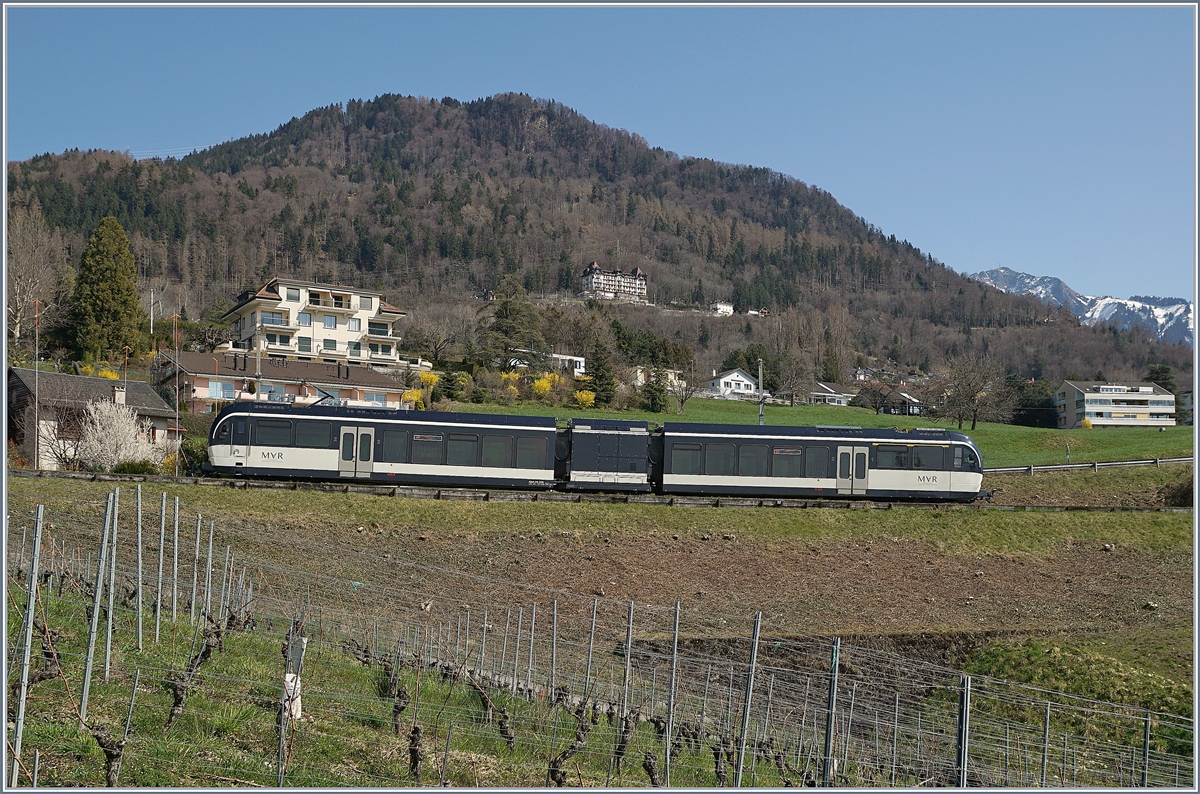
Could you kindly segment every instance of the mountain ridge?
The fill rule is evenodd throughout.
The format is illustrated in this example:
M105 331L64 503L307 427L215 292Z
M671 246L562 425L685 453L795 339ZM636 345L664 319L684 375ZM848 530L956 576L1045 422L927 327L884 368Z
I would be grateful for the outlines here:
M1184 342L1194 345L1194 306L1191 301L1180 298L1136 295L1126 300L1109 296L1087 296L1073 289L1060 279L1052 276L1036 276L1004 267L968 274L968 278L987 284L1010 294L1033 295L1052 305L1066 307L1086 325L1111 324L1123 330L1136 326L1150 330L1158 340L1167 343Z
M1190 372L1190 356L1133 329L1117 337L1080 326L1070 312L1028 296L1010 295L966 278L915 246L874 226L818 187L765 168L721 163L651 147L637 134L596 123L559 103L511 93L465 102L390 95L317 108L266 133L231 141L176 159L135 160L120 153L71 151L9 164L10 206L39 204L49 225L62 233L74 264L92 228L106 215L116 216L128 233L146 294L152 285L165 312L219 315L239 293L276 275L383 290L392 302L412 310L416 323L436 320L439 305L470 303L512 274L536 297L576 296L584 267L596 260L603 269L641 267L649 276L650 301L662 306L705 306L713 299L732 300L740 314L724 319L693 311L666 317L659 311L607 307L631 327L693 346L702 371L719 364L732 351L753 344L802 349L806 357L850 367L892 361L895 369L932 370L951 354L986 348L1015 376L1049 378L1103 368L1134 378L1152 361ZM744 310L770 308L772 319L748 320Z

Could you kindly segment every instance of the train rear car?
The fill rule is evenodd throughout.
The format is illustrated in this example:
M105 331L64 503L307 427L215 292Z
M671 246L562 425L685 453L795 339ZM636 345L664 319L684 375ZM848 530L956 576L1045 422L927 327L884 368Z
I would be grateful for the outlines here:
M888 430L851 427L801 427L693 424L667 422L664 427L661 472L656 476L662 493L820 498L850 498L970 501L979 495L983 466L976 446L966 435L941 429Z

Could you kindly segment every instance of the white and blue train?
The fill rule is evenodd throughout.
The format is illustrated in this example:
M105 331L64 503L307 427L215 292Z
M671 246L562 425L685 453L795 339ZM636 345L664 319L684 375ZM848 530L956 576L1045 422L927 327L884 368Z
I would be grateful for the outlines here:
M820 426L812 427L728 425L668 422L652 431L646 422L602 419L572 419L560 430L553 418L386 410L315 405L307 407L258 403L237 403L224 408L212 423L206 469L217 474L259 478L359 481L378 484L473 488L502 488L756 497L839 498L936 501L970 501L980 497L983 471L980 450L967 435L939 428L902 430Z

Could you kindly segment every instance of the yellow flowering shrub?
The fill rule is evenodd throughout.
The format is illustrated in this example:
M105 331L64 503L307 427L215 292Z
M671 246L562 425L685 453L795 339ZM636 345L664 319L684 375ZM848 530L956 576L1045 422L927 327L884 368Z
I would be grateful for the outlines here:
M401 403L411 402L416 410L425 410L425 405L423 395L421 391L415 389L411 389L402 393L401 398Z
M424 388L432 388L439 382L440 378L437 374L430 372L422 372L419 376L421 383Z
M503 384L514 387L519 380L520 374L516 372L500 372L500 378Z
M554 373L547 373L535 380L532 384L532 390L535 396L539 399L544 399L549 396L552 391L558 384L560 380L560 376Z
M580 390L574 392L574 398L576 402L580 407L589 408L593 406L595 401L595 393L588 390Z
M96 374L97 377L113 380L119 380L120 376L116 371L106 368L101 368Z

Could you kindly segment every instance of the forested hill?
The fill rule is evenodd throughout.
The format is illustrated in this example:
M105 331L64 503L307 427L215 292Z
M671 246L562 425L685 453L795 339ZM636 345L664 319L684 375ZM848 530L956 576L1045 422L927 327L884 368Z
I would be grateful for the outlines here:
M534 297L575 294L583 267L594 259L607 268L641 266L649 275L650 299L661 306L732 299L738 310L766 308L797 321L785 334L775 319L774 345L832 345L843 364L891 358L900 365L930 369L952 351L988 346L1018 375L1054 378L1105 368L1109 377L1139 377L1149 361L1191 371L1188 349L1158 344L1144 333L1084 328L1065 310L969 281L910 244L878 229L819 188L763 168L724 164L652 148L638 135L602 126L557 103L509 93L466 103L389 95L317 109L268 133L225 143L177 160L135 160L118 153L73 151L9 164L10 206L38 200L50 225L61 229L76 261L86 236L105 215L115 215L129 233L141 275L192 317L275 274L384 289L395 303L415 309L432 300L470 300L514 272ZM745 320L701 322L699 316L665 323L679 340L698 349L702 367L751 342L770 343L768 328L745 327ZM627 323L655 328L654 312L625 313Z

